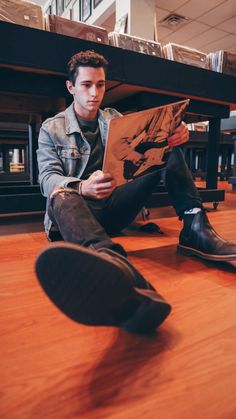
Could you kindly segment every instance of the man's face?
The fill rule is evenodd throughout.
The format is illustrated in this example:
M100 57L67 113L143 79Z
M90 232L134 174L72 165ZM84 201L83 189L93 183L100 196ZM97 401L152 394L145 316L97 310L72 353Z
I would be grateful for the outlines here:
M95 68L91 67L79 67L78 74L74 85L69 81L67 81L67 87L69 91L74 97L74 104L76 113L83 118L88 119L95 119L99 108L101 104L105 91L105 73L102 67Z

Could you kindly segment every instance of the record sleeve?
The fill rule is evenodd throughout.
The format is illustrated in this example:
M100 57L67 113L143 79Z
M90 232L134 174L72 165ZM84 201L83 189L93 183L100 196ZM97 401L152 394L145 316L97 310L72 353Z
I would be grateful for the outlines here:
M91 25L86 24L81 22L74 21L67 19L54 15L48 15L46 18L46 30L60 34L86 40L100 43L107 44L109 43L108 39L108 35L107 31L103 28Z
M33 3L27 1L21 0L0 0L0 20L6 21L12 23L43 30L44 28L44 20L43 16L42 7Z
M197 50L176 44L172 43L163 46L163 53L164 57L170 60L177 61L186 64L190 65L207 69L209 69L209 62L207 54Z
M181 122L189 102L189 99L186 100L138 112L133 113L110 120L108 138L104 158L103 171L111 174L114 178L118 186L131 181L150 172L154 169L161 169L166 165L171 149L168 143L168 138Z
M220 72L224 74L235 76L236 76L236 54L227 51L221 50L208 54L208 58L210 63L210 68L214 71Z
M153 41L146 40L138 37L120 33L114 32L110 32L108 35L110 45L137 52L143 53L144 54L153 55L158 57L162 57L162 52L160 43Z

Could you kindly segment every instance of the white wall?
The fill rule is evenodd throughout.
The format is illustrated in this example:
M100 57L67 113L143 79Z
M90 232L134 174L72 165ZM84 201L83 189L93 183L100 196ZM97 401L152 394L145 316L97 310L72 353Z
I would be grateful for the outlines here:
M103 26L103 22L105 22L114 12L115 14L115 0L103 0L93 11L92 16L85 23L92 24L99 26Z

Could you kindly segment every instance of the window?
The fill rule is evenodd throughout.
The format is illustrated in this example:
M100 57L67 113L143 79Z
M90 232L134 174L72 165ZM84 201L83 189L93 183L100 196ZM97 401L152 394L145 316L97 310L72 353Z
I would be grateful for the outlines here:
M52 6L50 5L46 11L45 13L48 15L51 15L52 13Z
M93 7L95 8L100 4L102 0L93 0Z
M72 14L71 12L72 17L71 18L75 21L79 21L80 19L80 5L79 0L77 0L72 6Z
M91 0L81 0L81 19L84 23L91 15L92 10L91 5Z
M61 16L63 14L64 8L64 0L57 0L57 15Z

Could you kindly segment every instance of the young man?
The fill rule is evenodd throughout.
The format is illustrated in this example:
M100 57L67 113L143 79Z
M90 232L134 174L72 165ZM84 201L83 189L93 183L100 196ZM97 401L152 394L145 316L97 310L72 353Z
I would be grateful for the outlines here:
M112 241L110 236L116 234L131 223L143 206L163 175L162 170L156 170L117 188L111 174L102 172L104 149L107 140L109 121L122 116L114 109L109 108L103 111L100 107L105 91L105 77L107 62L104 57L92 51L86 51L74 55L68 64L68 73L67 88L75 100L65 111L45 121L40 131L38 152L39 176L42 193L48 198L45 220L45 229L50 240L62 239L66 242L46 248L39 256L36 263L36 270L40 283L53 302L69 317L81 323L92 325L111 325L121 327L131 332L144 333L151 332L165 320L171 310L170 306L142 276L127 259L125 251L120 245ZM236 257L236 245L225 242L216 234L210 224L202 207L201 201L184 158L180 145L188 141L188 131L185 124L181 124L168 139L169 144L173 149L165 170L165 179L166 187L178 216L183 219L184 225L180 235L179 249L186 253L212 260L229 260Z

